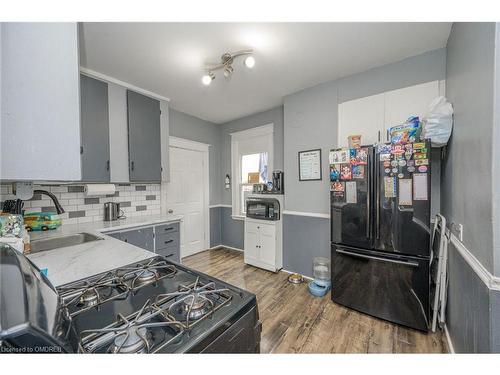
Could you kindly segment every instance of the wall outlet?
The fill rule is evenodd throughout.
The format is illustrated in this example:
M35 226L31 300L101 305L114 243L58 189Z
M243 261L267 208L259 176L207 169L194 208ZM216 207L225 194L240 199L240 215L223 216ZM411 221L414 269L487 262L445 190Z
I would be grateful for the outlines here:
M23 200L28 200L32 198L34 190L33 186L33 182L16 182L14 183L13 184L13 192L16 196L16 198Z

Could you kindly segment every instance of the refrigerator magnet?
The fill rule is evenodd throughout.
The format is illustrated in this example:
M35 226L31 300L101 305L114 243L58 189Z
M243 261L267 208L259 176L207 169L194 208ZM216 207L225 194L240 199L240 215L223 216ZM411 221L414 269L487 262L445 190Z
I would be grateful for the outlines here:
M414 143L413 145L413 149L425 149L425 144L424 142L420 142L418 143Z
M381 144L377 146L377 152L380 154L390 154L392 149L391 146L392 145L383 144Z
M413 167L415 165L415 161L413 160L408 160L407 162L407 166L409 167Z
M413 154L411 150L407 150L406 152L405 150L405 158L406 160L410 160Z
M428 168L427 166L423 165L422 165L418 167L418 171L423 173L427 172Z
M399 163L398 161L399 166L403 167L406 166L407 163L406 160L402 159L400 161L399 159Z
M396 167L395 166L392 170L393 173L398 173L398 168Z
M349 163L350 159L349 152L349 150L337 150L335 151L331 151L330 156L330 164L336 164Z
M364 179L365 175L365 166L363 165L356 165L352 166L352 178L355 179Z
M396 195L396 179L393 177L384 177L384 194L385 198L394 198Z
M408 166L407 169L407 171L411 173L415 172L415 167L413 166Z
M331 182L331 191L338 192L344 192L344 183L342 182Z
M345 189L346 203L350 203L355 204L357 203L357 197L356 182L354 181L349 181L345 183Z
M428 200L428 190L427 173L415 173L413 176L413 199L416 200Z
M342 164L341 167L341 180L351 180L352 178L352 174L351 165L349 164Z
M415 154L414 155L414 159L417 160L421 159L425 159L427 158L427 154L425 153L417 153Z
M415 165L417 166L428 165L428 159L417 159L419 160L415 160Z
M386 168L385 167L384 172L387 174L391 172L391 169L390 168Z
M366 165L368 161L368 154L366 149L362 148L357 150L356 157L357 163L362 165Z
M398 204L402 206L404 205L409 206L413 205L412 204L412 179L400 179L399 182L399 194Z
M391 154L389 153L381 153L379 157L380 161L390 161L391 157Z
M403 153L405 152L403 146L398 144L399 145L393 145L392 148L391 153L397 155L405 154Z
M384 168L389 168L391 166L390 161L384 161L383 164Z
M396 167L398 166L398 161L396 160L392 160L391 162L391 166Z
M399 179L401 179L405 176L404 175L403 173L399 173L398 176Z
M339 165L336 165L334 164L330 166L330 181L336 181L340 179L340 169Z

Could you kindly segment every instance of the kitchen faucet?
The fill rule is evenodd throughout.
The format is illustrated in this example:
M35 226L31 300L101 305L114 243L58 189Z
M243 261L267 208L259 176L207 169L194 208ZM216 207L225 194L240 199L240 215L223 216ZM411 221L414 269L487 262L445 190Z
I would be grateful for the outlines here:
M65 211L62 207L55 195L45 190L34 190L34 194L39 194L46 195L51 198L57 211L57 214L63 214Z

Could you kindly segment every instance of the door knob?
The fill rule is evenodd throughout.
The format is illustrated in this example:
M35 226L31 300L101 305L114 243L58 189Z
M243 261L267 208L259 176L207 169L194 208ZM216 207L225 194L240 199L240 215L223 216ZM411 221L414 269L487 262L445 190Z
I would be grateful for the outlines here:
M173 213L173 209L169 209L168 212L169 214Z

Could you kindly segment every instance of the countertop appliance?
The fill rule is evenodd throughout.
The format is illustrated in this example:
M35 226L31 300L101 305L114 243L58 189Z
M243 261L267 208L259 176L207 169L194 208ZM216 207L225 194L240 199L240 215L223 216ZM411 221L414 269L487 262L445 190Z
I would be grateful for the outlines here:
M155 257L59 287L55 290L46 278L22 255L7 247L2 247L0 257L1 292L2 302L0 340L3 352L31 352L38 348L59 352L96 353L182 353L186 352L207 353L259 353L261 329L255 295L161 257Z
M284 194L284 175L283 171L282 171L277 170L272 172L272 179L273 189L272 191L277 194Z
M256 219L262 220L275 221L280 220L280 208L281 206L279 200L275 198L261 197L257 197L253 196L246 199L246 217Z
M120 203L112 202L108 202L104 203L104 215L103 220L106 221L112 221L117 220L121 218L124 218L124 214L122 210L120 208Z
M332 150L330 155L331 197L331 226L332 300L338 303L377 317L427 332L430 310L430 195L430 145L428 141L404 145L383 144L357 149L347 149Z

